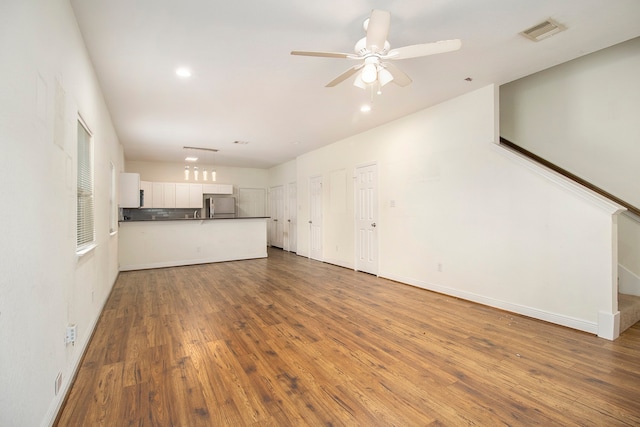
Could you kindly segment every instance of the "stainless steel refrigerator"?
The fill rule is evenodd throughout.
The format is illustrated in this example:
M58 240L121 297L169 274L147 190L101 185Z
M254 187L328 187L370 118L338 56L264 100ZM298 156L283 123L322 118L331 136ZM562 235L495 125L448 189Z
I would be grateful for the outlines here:
M210 197L205 199L206 216L209 218L225 218L234 217L236 212L236 202L235 197Z

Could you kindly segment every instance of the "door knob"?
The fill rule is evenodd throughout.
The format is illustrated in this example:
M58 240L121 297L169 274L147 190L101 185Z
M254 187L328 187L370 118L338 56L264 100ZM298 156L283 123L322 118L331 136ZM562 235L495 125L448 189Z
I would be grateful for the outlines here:
M375 228L376 227L376 223L375 222L370 225Z
M312 224L312 221L310 220L307 222L310 224Z

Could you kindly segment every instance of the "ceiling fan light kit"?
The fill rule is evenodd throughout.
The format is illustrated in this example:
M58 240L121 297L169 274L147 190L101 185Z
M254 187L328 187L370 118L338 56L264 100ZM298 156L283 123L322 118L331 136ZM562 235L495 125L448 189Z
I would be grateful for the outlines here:
M365 58L365 65L362 70L361 75L362 81L367 84L370 84L376 81L377 77L377 58L373 57Z
M374 9L369 17L364 21L363 27L367 35L358 41L354 48L355 54L311 51L291 51L292 55L348 59L361 61L360 64L353 66L328 83L325 87L333 87L356 74L353 84L363 89L376 86L380 94L380 88L392 81L400 86L406 86L412 82L411 78L392 63L387 61L413 58L454 51L461 48L461 41L458 39L419 44L392 49L387 39L390 23L390 12Z

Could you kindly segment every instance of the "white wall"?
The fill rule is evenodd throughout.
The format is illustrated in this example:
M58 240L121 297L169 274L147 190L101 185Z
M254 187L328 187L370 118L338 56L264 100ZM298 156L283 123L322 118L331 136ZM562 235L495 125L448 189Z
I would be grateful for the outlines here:
M640 158L640 127L637 122L640 115L640 37L631 40L540 72L501 86L500 91L500 116L501 136L579 176L636 207L640 208L640 192L637 187L640 180L640 168L637 163Z
M309 228L308 179L315 175L323 175L324 260L353 268L354 244L353 174L356 166L375 162L379 172L379 271L381 276L477 301L590 332L599 333L599 316L613 323L618 308L615 296L616 217L619 208L553 174L549 173L496 145L496 89L490 86L298 157L297 163L300 204L298 253L309 255ZM346 200L339 200L340 208L332 206L332 185L337 193L346 192ZM346 183L334 177L346 175Z
M297 178L297 162L295 159L272 168L268 170L268 188L281 185L286 187L287 184L295 182Z
M500 127L502 136L530 151L581 177L630 204L640 209L640 168L637 163L640 158L640 128L638 122L640 108L640 37L560 65L501 86L500 91ZM620 233L621 286L636 277L635 291L625 287L624 293L640 293L640 228L640 221L632 221L622 217Z
M0 254L0 417L1 426L28 426L47 425L52 422L103 306L117 276L117 235L109 236L109 219L110 161L121 171L123 167L123 155L70 6L67 0L24 0L0 2L0 180L0 196L3 200ZM76 196L75 192L77 119L79 110L94 135L95 155L96 227L97 247L78 261L75 254ZM75 346L64 344L66 326L71 323L77 324L78 336ZM63 374L62 391L54 396L54 381L59 371ZM57 81L62 89L56 93Z

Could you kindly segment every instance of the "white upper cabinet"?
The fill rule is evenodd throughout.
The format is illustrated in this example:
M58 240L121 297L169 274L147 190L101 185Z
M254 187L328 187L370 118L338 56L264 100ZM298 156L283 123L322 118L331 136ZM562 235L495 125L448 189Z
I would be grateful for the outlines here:
M140 175L136 173L120 173L119 178L119 208L140 208Z
M189 208L203 208L203 184L189 184Z
M205 194L233 194L233 186L224 184L205 184L183 183L165 183L159 182L139 181L139 174L120 174L123 175L133 175L137 176L137 181L132 177L127 177L123 180L121 179L120 186L130 186L133 190L129 190L131 199L130 205L124 206L121 201L120 207L161 208L202 208L204 189L211 191ZM140 190L144 191L143 204L140 206ZM138 195L133 201L133 191ZM120 193L122 199L123 189ZM131 179L131 183L126 181ZM213 189L215 193L211 192ZM137 206L135 203L137 199Z
M175 208L190 208L190 184L186 183L176 183L175 186Z
M233 184L203 184L203 194L233 194Z
M164 183L158 183L154 182L152 185L153 191L153 200L150 207L157 208L165 208L164 201Z
M176 183L163 183L164 203L164 208L176 208Z

